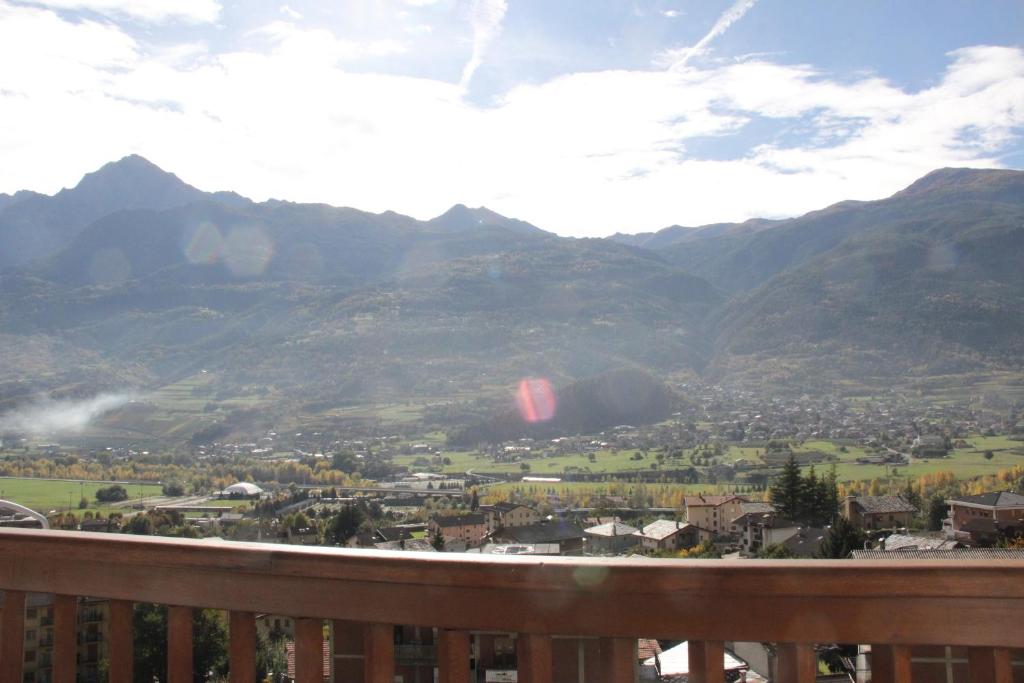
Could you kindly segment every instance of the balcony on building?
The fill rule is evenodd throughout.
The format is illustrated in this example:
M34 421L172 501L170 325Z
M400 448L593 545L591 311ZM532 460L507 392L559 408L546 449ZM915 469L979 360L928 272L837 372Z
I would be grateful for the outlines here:
M640 680L646 666L638 654L638 640L687 641L684 660L689 683L724 683L735 679L725 644L761 644L774 658L772 681L809 683L819 676L816 648L823 644L855 644L871 662L870 676L877 682L1011 683L1024 680L1021 649L1024 645L1024 560L686 560L484 555L361 550L8 528L0 530L0 681L25 681L26 599L39 593L53 596L53 647L45 677L58 683L94 676L80 649L78 635L92 615L102 618L101 628L83 633L81 647L102 647L107 681L121 683L133 681L133 603L167 604L168 683L193 682L193 611L204 607L228 612L230 681L250 683L256 679L257 617L282 615L293 625L294 680L305 683L329 680L391 683L513 680L522 683L620 683Z

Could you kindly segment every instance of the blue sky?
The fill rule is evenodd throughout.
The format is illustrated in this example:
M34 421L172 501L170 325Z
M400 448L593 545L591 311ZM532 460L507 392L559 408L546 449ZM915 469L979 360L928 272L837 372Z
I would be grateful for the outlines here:
M361 0L346 2L221 2L217 0L0 0L0 191L55 191L109 160L137 152L203 189L233 189L260 201L272 197L431 217L456 202L486 206L566 235L603 235L748 218L796 215L844 199L884 198L937 166L1024 167L1024 2L969 3L948 1L846 2L819 0L651 0Z

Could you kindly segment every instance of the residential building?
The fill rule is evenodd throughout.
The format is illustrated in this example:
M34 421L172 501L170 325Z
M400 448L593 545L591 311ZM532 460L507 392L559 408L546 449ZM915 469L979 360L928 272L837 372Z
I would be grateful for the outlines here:
M794 556L800 558L812 558L817 556L820 551L823 542L828 533L828 529L823 529L811 527L799 527L796 533L780 544Z
M840 514L856 527L869 530L903 528L910 526L914 516L918 513L918 508L908 502L900 496L886 495L882 496L848 496L843 499L840 508Z
M527 526L541 522L541 515L534 509L525 505L513 503L497 503L493 505L480 506L479 512L487 516L488 531L492 532L500 528L507 528Z
M447 543L463 544L467 547L479 546L488 535L487 520L483 514L475 513L466 515L440 516L432 518L428 523L428 530L432 539L439 531Z
M644 554L666 551L675 551L695 546L703 542L712 540L715 534L708 529L704 529L693 524L680 522L675 520L657 520L645 526L638 534Z
M491 536L496 544L523 544L527 545L548 544L559 544L562 555L582 555L584 540L586 536L582 529L574 524L561 520L553 520L548 522L544 522L521 527L504 528L497 531Z
M584 529L586 549L589 554L612 554L622 552L640 544L640 539L637 535L637 529L621 522L614 521Z
M960 497L945 501L949 507L949 516L944 522L944 528L948 537L971 543L993 543L1002 535L1016 536L1024 532L1024 496L1012 492L1002 491Z
M801 528L797 523L781 517L773 512L762 513L748 512L733 521L732 525L737 530L733 533L738 539L743 550L748 553L756 553L767 547L783 543L797 534Z
M717 536L730 534L730 522L741 514L741 504L748 502L745 498L733 495L717 496L710 496L699 495L695 496L685 496L684 501L686 518L688 522L702 528L710 530Z

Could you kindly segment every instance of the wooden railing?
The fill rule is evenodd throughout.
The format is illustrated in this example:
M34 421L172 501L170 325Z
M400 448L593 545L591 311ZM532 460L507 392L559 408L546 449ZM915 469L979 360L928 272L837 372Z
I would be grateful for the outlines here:
M321 681L323 619L365 623L365 681L392 683L394 671L393 624L438 627L437 660L441 681L465 683L469 675L469 631L518 632L518 681L529 683L552 680L552 635L599 637L601 681L632 681L636 675L636 638L689 639L692 683L723 683L723 641L776 642L779 654L779 681L809 682L816 676L815 643L874 644L875 681L910 681L912 644L970 646L971 683L1011 681L1010 649L1024 646L1024 561L785 561L653 560L514 557L354 550L17 529L0 529L0 590L6 591L0 629L0 682L21 681L26 592L54 594L53 682L74 682L77 596L110 599L109 681L127 683L132 679L132 602L168 604L168 676L171 683L192 681L192 609L215 608L230 612L230 680L249 683L255 677L255 613L294 616L297 681Z

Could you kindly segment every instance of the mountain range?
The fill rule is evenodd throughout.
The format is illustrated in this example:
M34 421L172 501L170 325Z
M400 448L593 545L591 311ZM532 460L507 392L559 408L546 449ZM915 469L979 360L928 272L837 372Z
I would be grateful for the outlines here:
M1021 372L1024 355L1024 171L940 169L885 200L837 204L790 220L756 220L596 239L569 239L483 208L454 207L432 220L316 204L254 202L232 192L205 193L135 155L88 173L77 186L50 196L27 191L0 197L0 404L35 391L89 392L116 387L155 387L205 370L224 396L275 395L321 406L413 396L466 396L509 385L524 376L544 376L559 384L625 367L643 369L663 377L694 378L808 391L855 383L877 386L931 376Z

